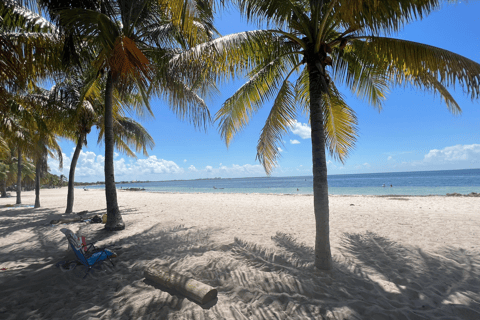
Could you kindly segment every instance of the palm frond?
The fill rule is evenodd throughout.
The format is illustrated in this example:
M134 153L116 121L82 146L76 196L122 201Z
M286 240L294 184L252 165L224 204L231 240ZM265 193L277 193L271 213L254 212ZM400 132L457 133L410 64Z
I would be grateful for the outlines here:
M280 86L284 86L285 77L298 67L294 63L299 61L292 60L290 56L283 56L267 64L254 69L248 81L229 98L224 103L216 115L215 121L219 121L219 128L221 136L224 139L228 146L231 142L235 134L242 130L248 123L251 116L256 113L261 106L274 97Z
M299 105L302 112L309 119L310 107L309 76L307 68L304 68L301 72L296 82L295 87L295 93L296 103Z
M332 55L335 62L333 66L333 77L336 82L343 83L349 88L353 95L356 95L358 98L367 102L374 107L380 110L388 92L388 85L389 79L385 72L386 63L381 63L373 64L368 61L362 61L361 56L357 55L357 51L347 48L343 51L336 48Z
M420 78L426 74L430 74L440 82L444 87L460 85L472 100L480 97L480 64L462 56L449 51L432 46L404 40L380 37L368 37L366 41L355 41L351 44L355 47L356 54L360 56L362 60L372 65L378 64L383 65L387 64L385 74L393 84L400 85L407 83L409 79L413 79Z
M433 11L440 8L442 1L438 0L421 0L413 1L409 0L389 1L367 0L348 0L346 1L338 1L333 11L335 20L339 21L345 30L349 28L356 29L363 29L365 32L377 34L381 33L388 34L400 31L407 23L424 18Z
M449 111L454 114L460 114L462 110L458 104L450 93L435 77L428 73L422 74L424 75L419 75L416 79L412 79L412 82L414 82L416 87L423 86L427 89L430 89L434 95L439 94L441 98L446 105Z
M151 136L142 125L130 118L122 117L115 122L115 124L118 124L118 127L114 127L114 132L116 137L123 141L128 145L135 147L136 152L142 151L145 156L148 156L147 148L153 149L155 145L153 138ZM118 149L118 143L117 146Z
M296 114L295 95L293 85L286 79L279 90L269 115L263 128L257 144L257 158L263 166L267 174L270 174L273 169L277 164L277 161L280 155L279 148L281 144L283 134L288 131L292 122L295 118Z
M339 92L334 85L330 84L330 93L322 95L322 110L324 117L324 127L326 139L326 145L332 158L340 160L343 164L349 152L353 148L357 137L357 126L358 122L354 111L348 106Z
M265 65L267 60L272 59L274 54L285 54L287 48L291 51L293 50L287 46L283 46L283 41L271 31L257 30L228 35L196 46L190 49L175 55L170 61L170 70L187 79L191 78L196 79L200 79L205 78L206 73L212 74L217 82L221 82L229 79L233 79L242 75L253 67L260 65Z
M193 124L197 128L203 128L205 131L207 127L211 122L211 115L205 102L192 88L188 86L179 79L173 76L168 75L157 79L151 93L156 95L166 100L170 109L173 111L180 120L186 120Z

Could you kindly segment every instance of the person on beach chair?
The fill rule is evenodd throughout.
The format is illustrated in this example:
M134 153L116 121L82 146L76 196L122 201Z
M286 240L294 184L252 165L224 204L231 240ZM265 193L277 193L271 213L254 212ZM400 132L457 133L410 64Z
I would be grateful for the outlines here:
M87 244L84 237L79 237L69 229L63 228L60 231L64 233L67 238L69 245L75 253L76 259L79 262L87 268L87 272L83 278L85 278L93 267L108 259L113 267L114 265L110 258L116 257L116 254L110 250L103 248L96 248L93 243Z

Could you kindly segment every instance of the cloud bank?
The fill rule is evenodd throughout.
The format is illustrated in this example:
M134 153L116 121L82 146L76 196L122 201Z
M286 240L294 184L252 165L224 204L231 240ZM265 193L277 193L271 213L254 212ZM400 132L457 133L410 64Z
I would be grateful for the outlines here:
M185 168L170 160L161 159L154 155L144 159L138 159L124 158L117 155L114 162L115 170L115 177L116 181L130 181L134 180L149 181L180 179L189 179L218 177L227 178L261 176L266 176L262 166L258 164L243 164L245 165L233 164L229 166L220 164L216 167L208 165L202 168L197 168L192 164ZM93 152L82 150L78 159L75 172L75 180L81 182L89 182L104 181L104 157ZM73 154L73 149L70 157L63 153L64 165L63 171L58 169L58 161L49 157L48 161L51 172L58 175L62 174L68 177L71 161Z

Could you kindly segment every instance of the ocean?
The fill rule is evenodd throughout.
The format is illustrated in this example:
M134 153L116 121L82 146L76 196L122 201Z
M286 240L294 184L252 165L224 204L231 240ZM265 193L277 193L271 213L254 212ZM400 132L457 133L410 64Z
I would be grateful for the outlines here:
M358 174L328 175L329 194L336 195L445 195L449 193L467 194L473 192L480 193L480 169L468 169L462 170L428 171ZM208 193L256 193L279 194L313 194L313 176L295 176L293 177L269 177L210 179L164 181L122 184L117 183L117 188L143 188L147 191L152 192ZM104 188L104 185L92 185L85 188Z

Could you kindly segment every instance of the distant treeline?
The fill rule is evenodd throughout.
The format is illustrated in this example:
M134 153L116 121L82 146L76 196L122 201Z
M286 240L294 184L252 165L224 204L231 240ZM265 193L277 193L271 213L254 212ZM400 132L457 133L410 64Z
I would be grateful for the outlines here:
M99 181L95 182L74 182L74 186L80 186L97 185L103 185L106 183L103 181ZM140 183L148 183L152 181L119 181L121 182L116 182L116 184L123 184Z

